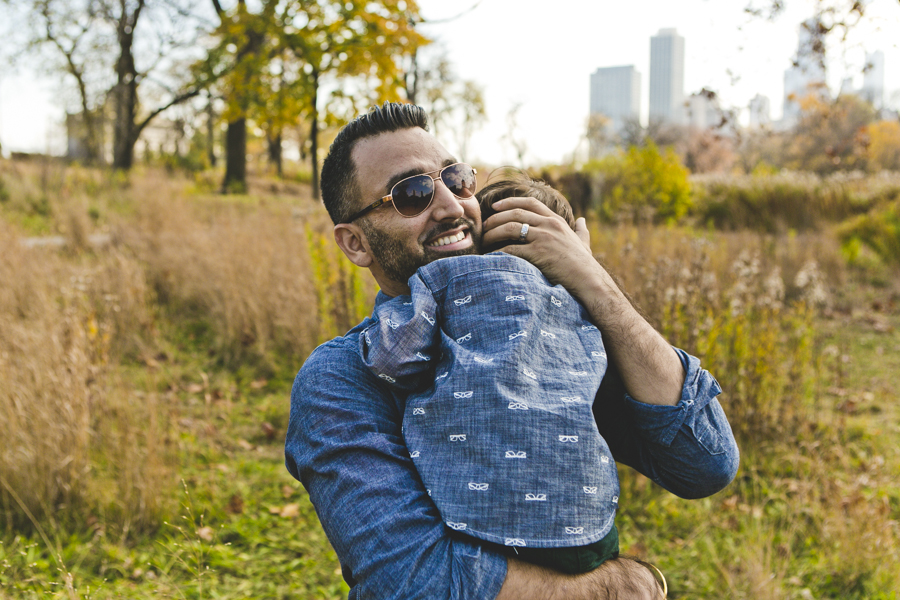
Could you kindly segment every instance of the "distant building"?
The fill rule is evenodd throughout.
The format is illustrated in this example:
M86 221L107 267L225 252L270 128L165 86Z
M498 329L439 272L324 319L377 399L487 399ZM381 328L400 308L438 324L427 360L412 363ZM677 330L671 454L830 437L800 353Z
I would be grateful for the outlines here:
M678 125L684 123L684 85L685 39L677 34L676 28L661 29L657 35L651 37L650 54L649 101L649 119Z
M885 58L884 53L880 51L866 54L866 62L863 85L861 92L861 96L867 100L877 109L883 109L885 68Z
M770 101L768 97L758 94L750 100L749 109L749 124L751 128L758 128L767 126L771 123L770 110Z
M811 94L820 94L827 93L825 70L818 57L812 51L815 40L811 32L817 30L818 22L814 19L809 19L799 27L797 56L792 66L784 72L783 126L792 127L799 119L801 111L800 99Z
M105 106L91 113L94 125L93 140L90 140L87 124L82 113L66 113L65 125L66 129L66 159L71 161L107 163L111 162L112 156L112 127L110 119L106 117L107 111Z
M620 133L628 120L638 120L640 114L641 80L640 73L632 66L623 66L599 68L591 75L590 86L590 115L601 115L609 119L609 128L611 132L616 134Z
M716 128L722 125L722 118L723 114L719 103L717 95L713 92L704 88L699 92L690 95L688 99L685 103L686 112L685 119L687 125L699 129L705 129Z

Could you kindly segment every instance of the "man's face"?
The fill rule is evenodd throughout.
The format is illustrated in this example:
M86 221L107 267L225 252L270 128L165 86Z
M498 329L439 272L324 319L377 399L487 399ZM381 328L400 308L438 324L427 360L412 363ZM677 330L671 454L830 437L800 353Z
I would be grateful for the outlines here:
M418 268L439 258L480 252L481 224L479 207L476 198L462 199L455 197L439 179L435 184L435 195L427 210L414 217L402 217L393 207L386 204L356 221L366 238L375 262L372 271L383 290L392 295L408 292L407 281ZM411 128L359 140L351 154L356 168L356 180L360 195L357 210L388 194L395 183L412 175L436 171L445 166L457 162L430 134L419 128Z

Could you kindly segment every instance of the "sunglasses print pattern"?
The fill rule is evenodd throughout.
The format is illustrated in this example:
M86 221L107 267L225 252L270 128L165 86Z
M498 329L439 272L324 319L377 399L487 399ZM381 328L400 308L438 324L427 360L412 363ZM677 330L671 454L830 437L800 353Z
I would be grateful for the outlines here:
M558 288L531 289L524 285L509 286L460 285L424 302L415 287L419 275L410 280L413 303L388 317L401 326L372 328L375 350L384 347L392 365L421 366L427 386L406 404L403 435L408 446L416 448L413 461L432 499L449 528L495 542L530 547L538 530L568 545L583 545L597 539L598 528L612 523L618 497L617 469L606 445L597 446L597 431L578 424L592 420L591 407L597 384L606 367L606 353L599 330L579 317L581 307ZM535 530L506 529L485 506L485 501L494 506L511 506L536 523ZM570 471L555 466L561 460L591 463L558 483L547 473ZM538 439L517 423L543 424ZM445 340L441 345L419 342L418 337ZM502 380L504 393L499 396L492 384ZM422 270L458 260L452 258L433 263ZM383 370L399 382L399 371ZM424 288L439 290L442 284L430 284ZM552 383L554 393L541 392ZM501 315L485 321L483 314ZM373 353L373 345L367 343L366 352ZM493 411L502 406L505 416ZM547 420L554 413L561 418ZM476 472L484 476L469 479ZM560 484L569 486L564 494Z

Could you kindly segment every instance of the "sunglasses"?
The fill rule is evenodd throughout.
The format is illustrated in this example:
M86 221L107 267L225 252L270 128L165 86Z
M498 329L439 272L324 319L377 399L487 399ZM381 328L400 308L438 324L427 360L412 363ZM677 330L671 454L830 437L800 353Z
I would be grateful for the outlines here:
M476 188L476 169L465 163L455 163L438 170L409 177L398 182L391 188L390 193L349 217L344 223L349 223L379 207L385 203L390 202L398 213L404 217L414 217L424 212L430 205L434 197L436 188L435 181L440 179L454 196L461 199L473 198ZM439 176L432 177L437 171Z

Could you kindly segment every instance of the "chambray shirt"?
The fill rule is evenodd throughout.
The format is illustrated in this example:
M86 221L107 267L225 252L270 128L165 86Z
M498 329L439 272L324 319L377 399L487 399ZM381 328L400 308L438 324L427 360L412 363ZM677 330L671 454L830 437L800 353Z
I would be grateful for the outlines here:
M507 574L506 556L482 547L473 537L461 536L446 526L422 482L407 449L400 427L407 396L369 371L361 357L359 337L374 321L369 317L344 335L321 345L308 358L295 379L291 396L291 411L285 446L286 467L308 492L324 530L339 559L352 599L494 599ZM600 433L618 463L629 465L681 498L699 498L715 494L733 480L740 459L732 432L716 396L722 391L718 384L693 356L675 348L686 374L680 400L676 406L644 404L629 397L614 366L610 363L594 401L593 411ZM381 292L376 298L375 309L391 299Z
M547 548L585 545L602 539L612 528L619 494L617 470L609 448L600 435L591 408L608 363L600 331L590 322L586 311L562 286L553 286L531 262L500 252L484 255L451 257L433 262L419 269L409 281L411 293L381 304L360 339L363 361L377 376L410 393L404 410L403 435L419 475L448 527L488 541L509 546Z

